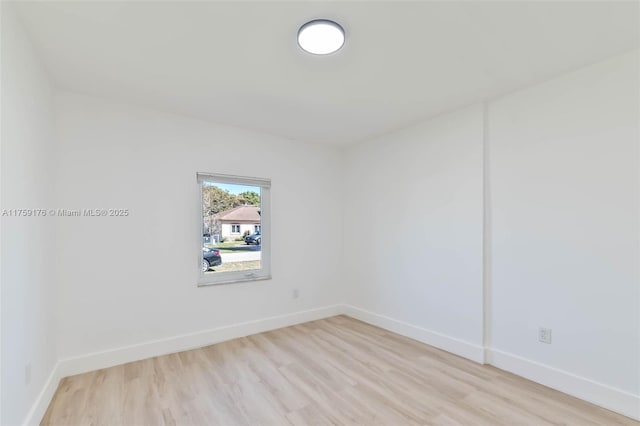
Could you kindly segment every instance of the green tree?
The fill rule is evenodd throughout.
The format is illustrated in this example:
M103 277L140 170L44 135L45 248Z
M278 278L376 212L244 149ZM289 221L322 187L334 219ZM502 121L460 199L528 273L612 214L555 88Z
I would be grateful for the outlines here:
M237 198L244 204L256 206L260 206L260 196L257 192L251 191L245 191L245 192L238 194Z
M241 205L241 203L236 196L215 186L203 186L203 216L210 216L232 208Z

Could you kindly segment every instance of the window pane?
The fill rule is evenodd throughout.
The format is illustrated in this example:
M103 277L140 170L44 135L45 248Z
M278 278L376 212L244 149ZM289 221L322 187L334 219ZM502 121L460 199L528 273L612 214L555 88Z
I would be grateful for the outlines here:
M260 270L261 266L261 187L226 183L220 183L204 181L202 185L203 241L203 267L204 275L208 276L223 272Z

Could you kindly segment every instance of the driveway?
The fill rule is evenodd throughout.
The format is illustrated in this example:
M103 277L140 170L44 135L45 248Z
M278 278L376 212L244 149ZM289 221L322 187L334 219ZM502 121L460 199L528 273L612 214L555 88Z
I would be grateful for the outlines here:
M235 262L246 261L261 260L261 251L238 251L240 252L226 253L221 253L222 263L230 262Z

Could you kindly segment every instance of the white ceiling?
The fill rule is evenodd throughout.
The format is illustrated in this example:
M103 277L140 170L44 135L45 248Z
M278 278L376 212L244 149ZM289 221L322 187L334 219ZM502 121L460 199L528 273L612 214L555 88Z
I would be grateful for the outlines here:
M639 47L638 2L509 2L505 1L385 2L205 2L201 1L69 2L21 2L16 7L56 85L64 89L118 99L304 141L340 144L364 139L476 101L495 96ZM347 32L346 45L335 55L320 57L306 54L295 44L298 27L312 18L330 18L340 23Z

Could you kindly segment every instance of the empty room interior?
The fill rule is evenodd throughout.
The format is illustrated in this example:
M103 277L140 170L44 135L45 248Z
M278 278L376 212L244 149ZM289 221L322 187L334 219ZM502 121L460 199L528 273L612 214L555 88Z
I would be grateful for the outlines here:
M268 425L640 425L640 1L1 1L0 229L1 337L0 424L4 426L59 425Z

